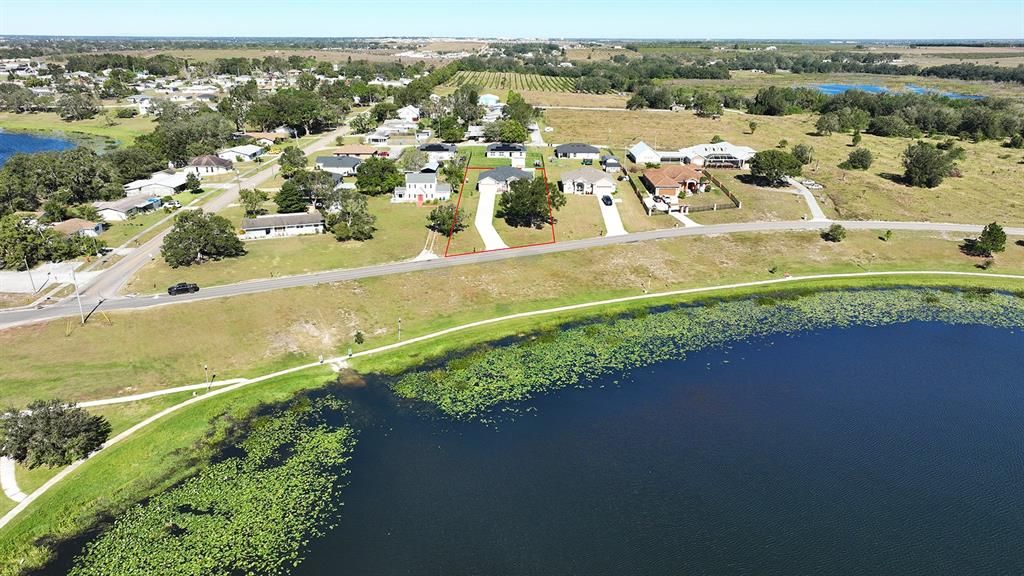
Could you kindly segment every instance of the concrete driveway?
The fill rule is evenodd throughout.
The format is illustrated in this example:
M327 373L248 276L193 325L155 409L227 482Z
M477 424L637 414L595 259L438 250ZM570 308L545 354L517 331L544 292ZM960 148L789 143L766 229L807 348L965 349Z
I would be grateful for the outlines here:
M601 196L595 194L595 199L598 203L604 222L607 236L614 236L628 234L622 223L617 204L621 200L613 198L613 202L611 206L606 206L601 200Z
M496 250L508 247L499 236L493 225L493 221L495 209L495 202L496 194L491 191L480 191L480 199L474 219L475 226L485 245L485 250Z

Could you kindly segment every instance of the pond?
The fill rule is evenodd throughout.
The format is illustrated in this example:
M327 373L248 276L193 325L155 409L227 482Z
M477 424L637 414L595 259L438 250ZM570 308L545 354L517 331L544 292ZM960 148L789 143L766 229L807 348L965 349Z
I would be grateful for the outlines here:
M878 327L833 328L761 337L690 353L685 360L672 360L600 377L586 387L566 388L519 404L520 411L490 424L426 414L414 404L400 403L380 384L348 391L361 432L337 529L315 543L295 574L660 574L773 575L902 574L1024 574L1024 457L1024 332L1004 328L917 321Z
M823 93L829 95L834 95L846 92L852 90L857 90L873 94L890 93L898 92L884 86L867 84L815 84L813 86ZM963 94L921 87L912 84L908 84L903 87L905 91L917 94L934 94L943 96L954 99L983 99L985 96Z
M15 132L7 132L0 129L0 167L4 164L9 157L17 153L29 153L66 150L75 146L74 142L63 138Z

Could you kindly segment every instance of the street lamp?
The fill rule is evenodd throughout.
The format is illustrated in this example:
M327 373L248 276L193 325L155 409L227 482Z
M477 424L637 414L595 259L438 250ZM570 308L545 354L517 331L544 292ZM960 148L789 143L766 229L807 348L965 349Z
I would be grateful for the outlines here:
M77 278L73 267L71 270L73 282L75 289L75 294L80 312L81 324L84 325L85 323L85 319L83 306L81 300L79 286L77 282Z

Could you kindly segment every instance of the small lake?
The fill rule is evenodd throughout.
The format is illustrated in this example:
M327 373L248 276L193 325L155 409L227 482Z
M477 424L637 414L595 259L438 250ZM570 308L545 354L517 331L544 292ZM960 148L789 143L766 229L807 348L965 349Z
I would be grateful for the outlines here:
M337 529L312 544L307 559L294 574L454 575L458 574L535 575L712 574L718 576L1024 574L1024 332L980 326L914 322L906 324L825 330L747 340L602 379L585 388L565 389L519 405L520 412L489 425L426 415L419 409L398 407L379 385L348 391L361 432Z
M0 129L0 167L6 162L9 157L17 153L29 153L66 150L75 147L75 143L69 140L57 137L15 132L7 132Z
M813 86L823 93L829 95L834 95L843 93L852 90L857 90L873 94L890 93L897 93L897 91L892 90L884 86L868 84L815 84ZM933 94L947 97L953 99L983 99L985 96L962 94L921 87L912 84L908 84L904 86L903 90L917 94Z

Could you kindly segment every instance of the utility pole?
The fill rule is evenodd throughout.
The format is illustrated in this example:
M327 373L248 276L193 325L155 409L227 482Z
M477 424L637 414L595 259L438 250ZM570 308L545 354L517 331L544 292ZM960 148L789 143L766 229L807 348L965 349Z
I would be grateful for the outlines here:
M401 324L401 319L399 316L398 321L398 340L401 341L401 329L402 323Z
M72 276L75 289L75 294L80 312L81 324L84 325L85 323L85 319L83 306L81 300L79 287L75 273L74 269L72 267Z
M36 290L36 288L29 264L27 260L27 256L28 255L24 256L24 260L26 268L30 281L34 293Z
M203 367L204 369L205 377L207 385L207 390L205 391L209 392L211 387L211 383L208 364L204 363Z

